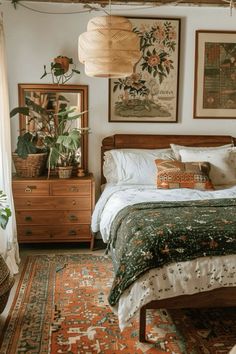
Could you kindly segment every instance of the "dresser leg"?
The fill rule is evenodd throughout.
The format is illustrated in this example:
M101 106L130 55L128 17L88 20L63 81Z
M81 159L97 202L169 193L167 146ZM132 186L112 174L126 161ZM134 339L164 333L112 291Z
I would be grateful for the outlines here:
M94 235L92 232L92 235L90 243L90 250L93 251L94 247Z

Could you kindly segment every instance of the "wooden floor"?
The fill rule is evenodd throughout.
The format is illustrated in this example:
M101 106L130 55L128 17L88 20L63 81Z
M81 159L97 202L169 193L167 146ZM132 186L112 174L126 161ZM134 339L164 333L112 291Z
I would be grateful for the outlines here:
M20 257L21 261L19 267L19 273L15 275L15 283L11 291L9 299L7 305L2 314L0 314L0 332L1 332L10 309L17 287L25 261L28 255L47 254L62 254L67 253L69 254L74 253L79 254L77 253L86 254L103 255L105 251L104 245L100 240L96 240L94 249L95 250L91 251L88 244L74 244L72 245L68 244L64 245L60 244L48 244L44 245L42 244L20 245Z

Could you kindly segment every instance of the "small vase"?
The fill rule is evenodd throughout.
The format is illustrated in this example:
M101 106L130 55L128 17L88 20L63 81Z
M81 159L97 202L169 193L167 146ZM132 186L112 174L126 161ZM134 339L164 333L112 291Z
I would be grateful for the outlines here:
M63 167L58 167L58 172L59 178L64 178L62 179L69 178L70 178L72 173L73 166L67 166Z

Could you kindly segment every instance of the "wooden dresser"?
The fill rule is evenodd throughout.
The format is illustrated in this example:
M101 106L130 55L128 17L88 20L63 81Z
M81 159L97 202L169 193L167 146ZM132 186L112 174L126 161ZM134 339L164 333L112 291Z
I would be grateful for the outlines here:
M94 207L95 199L95 185L93 176L91 175L85 177L65 179L52 178L48 179L45 177L29 179L13 177L13 194L15 206L18 237L18 243L38 243L61 242L89 242L92 250L94 241L90 230L91 216Z

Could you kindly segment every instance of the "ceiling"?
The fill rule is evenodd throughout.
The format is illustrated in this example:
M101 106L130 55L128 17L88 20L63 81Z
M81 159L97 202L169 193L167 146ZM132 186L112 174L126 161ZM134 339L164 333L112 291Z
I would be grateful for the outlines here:
M187 4L199 6L204 5L221 6L225 6L229 5L229 1L221 0L145 0L129 0L131 1L123 0L111 0L112 4L121 4L148 5L148 4L160 6L161 5L172 4L174 5ZM109 0L40 0L40 2L64 3L75 3L92 4L107 5L109 2ZM29 0L27 1L38 2L37 0Z

